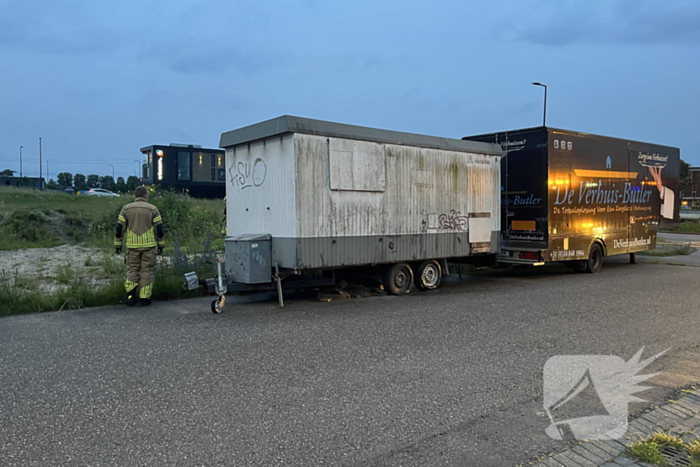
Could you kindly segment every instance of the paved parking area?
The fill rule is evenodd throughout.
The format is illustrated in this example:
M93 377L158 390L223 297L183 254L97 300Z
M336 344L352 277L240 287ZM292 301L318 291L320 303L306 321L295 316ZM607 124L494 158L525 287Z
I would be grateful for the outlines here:
M542 369L547 360L554 355L603 354L629 358L645 345L644 357L671 349L647 369L663 373L650 381L655 388L639 395L652 401L663 401L672 389L700 379L699 292L700 269L609 261L599 275L579 274L557 267L528 270L490 270L461 279L449 278L441 290L400 297L377 297L319 304L310 297L287 297L285 310L278 308L274 299L234 306L220 316L210 313L209 298L158 304L151 308L107 308L0 318L0 465L449 465L504 466L567 447L543 433L549 422L542 408ZM645 405L636 403L630 407L636 412Z

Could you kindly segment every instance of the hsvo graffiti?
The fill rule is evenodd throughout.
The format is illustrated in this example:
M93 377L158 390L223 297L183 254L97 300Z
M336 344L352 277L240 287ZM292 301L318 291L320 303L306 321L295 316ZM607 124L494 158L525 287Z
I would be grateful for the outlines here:
M265 162L262 158L257 158L253 163L240 161L234 164L229 170L231 181L234 187L241 189L243 189L262 186L265 181L267 174L267 166Z

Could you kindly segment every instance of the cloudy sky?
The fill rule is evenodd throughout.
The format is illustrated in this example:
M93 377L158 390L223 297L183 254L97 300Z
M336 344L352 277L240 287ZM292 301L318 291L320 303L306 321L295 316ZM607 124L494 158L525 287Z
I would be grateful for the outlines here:
M43 137L44 158L50 160L50 174L53 179L58 171L109 174L114 163L117 176L135 174L140 147L152 144L191 143L216 148L222 132L285 114L404 131L459 138L465 135L540 125L542 116L542 89L529 84L536 80L549 85L548 122L550 126L678 146L684 159L700 166L700 84L700 1L595 0L371 1L278 0L174 1L0 0L0 168L19 169L19 145L24 145L24 175L38 175L38 138Z

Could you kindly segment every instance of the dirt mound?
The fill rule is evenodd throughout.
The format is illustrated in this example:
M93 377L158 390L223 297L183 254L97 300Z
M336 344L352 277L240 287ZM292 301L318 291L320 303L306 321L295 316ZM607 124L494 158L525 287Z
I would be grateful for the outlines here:
M7 227L20 238L31 242L41 240L54 240L58 242L77 243L87 241L90 231L90 223L84 219L61 211L34 209L29 211L15 211L0 221L0 225Z

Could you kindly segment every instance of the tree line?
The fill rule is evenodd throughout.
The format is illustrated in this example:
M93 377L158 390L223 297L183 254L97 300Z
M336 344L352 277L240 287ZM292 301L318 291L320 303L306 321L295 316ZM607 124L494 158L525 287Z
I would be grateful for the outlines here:
M86 175L78 173L74 175L68 172L62 172L57 175L57 180L50 179L46 186L49 189L64 190L72 187L75 191L86 190L93 188L102 188L110 191L122 193L131 192L135 190L138 185L140 185L140 180L135 176L129 176L126 180L122 177L117 177L116 182L111 175L100 176L95 174Z

